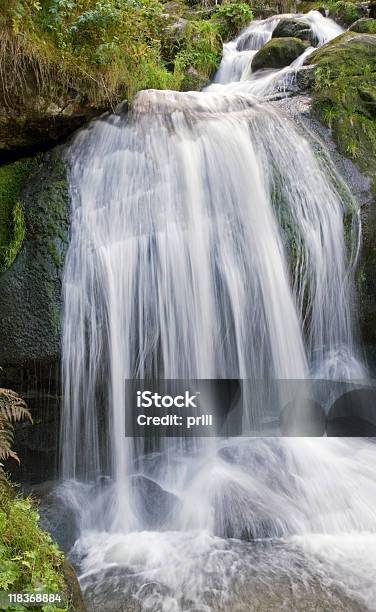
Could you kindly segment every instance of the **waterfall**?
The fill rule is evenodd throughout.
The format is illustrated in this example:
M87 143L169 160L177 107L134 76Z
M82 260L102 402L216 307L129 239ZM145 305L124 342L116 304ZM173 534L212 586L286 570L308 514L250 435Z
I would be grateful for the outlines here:
M257 536L303 535L309 532L335 533L357 529L376 530L376 517L370 502L376 499L376 484L360 460L355 466L364 471L357 498L347 503L355 472L352 460L342 461L344 443L331 441L254 441L261 464L253 458L246 441L197 442L193 451L181 442L165 441L158 452L148 457L141 443L124 437L124 379L153 377L174 379L221 378L252 379L295 379L309 382L314 377L342 380L362 378L365 372L358 357L353 328L353 273L359 241L359 213L357 205L323 149L318 156L308 136L266 99L288 71L303 63L268 74L250 74L248 65L255 51L269 40L278 18L253 23L237 40L225 45L223 60L213 84L200 93L147 90L138 93L127 116L104 116L76 135L69 153L72 206L72 231L64 278L63 378L65 399L61 438L63 479L80 482L85 501L80 512L82 536L76 548L87 556L83 566L86 578L109 563L138 567L138 562L172 590L196 592L193 600L202 604L202 593L189 580L197 580L190 548L203 558L212 550L225 546L215 536L243 537L245 529ZM159 524L172 534L169 540L155 529L140 535L147 527L133 479L140 472L179 501ZM315 11L307 15L321 44L338 34L338 26ZM181 577L167 567L162 573L157 548L174 557L173 546L185 556ZM252 429L255 415L249 405L242 433ZM312 488L314 462L326 486ZM331 491L329 482L333 472L339 477Z

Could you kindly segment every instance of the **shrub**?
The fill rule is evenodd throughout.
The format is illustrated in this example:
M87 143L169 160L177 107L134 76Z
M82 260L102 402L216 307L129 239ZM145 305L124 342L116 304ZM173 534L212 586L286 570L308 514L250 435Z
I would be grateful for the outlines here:
M247 26L253 17L252 10L248 4L241 2L240 3L228 1L218 7L214 15L219 20L220 26L220 32L223 39L226 40L233 38L240 32L240 30Z
M64 596L66 588L62 568L63 556L48 534L38 527L39 514L29 499L23 499L15 494L9 483L1 482L0 490L0 590L9 590L13 592L45 592L53 593L58 592ZM56 612L68 610L68 602L65 606L63 604L58 608L47 605L32 608L46 612ZM21 606L14 606L13 610L24 610Z

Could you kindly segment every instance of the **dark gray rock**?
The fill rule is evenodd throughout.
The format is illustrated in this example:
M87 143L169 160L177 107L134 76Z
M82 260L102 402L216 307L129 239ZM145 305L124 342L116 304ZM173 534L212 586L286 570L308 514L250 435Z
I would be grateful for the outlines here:
M22 248L13 265L0 276L0 365L20 365L35 361L49 363L56 361L60 354L60 324L62 300L62 279L65 255L67 250L70 214L70 200L67 181L67 165L62 159L62 149L57 149L46 155L29 177L21 198L24 208L26 224L26 237Z
M171 521L180 503L178 497L171 493L166 491L158 484L154 481L142 475L135 475L130 478L137 514L140 518L143 528L150 529L162 528L166 525L171 526Z
M310 90L313 86L315 82L315 66L303 66L297 70L296 75L296 82L297 86L300 91L305 91Z
M260 69L275 68L282 68L290 64L307 49L310 44L297 38L287 37L285 38L273 38L254 55L252 62L252 71L254 72Z
M315 401L310 399L302 398L302 399L291 402L285 406L280 415L280 426L282 435L287 436L314 436L319 437L323 436L325 432L326 422L325 412L322 406Z
M311 28L309 23L305 21L291 18L284 18L279 21L277 25L272 34L272 38L293 37L297 38L303 41L307 41L311 44L315 46L317 43L317 39Z

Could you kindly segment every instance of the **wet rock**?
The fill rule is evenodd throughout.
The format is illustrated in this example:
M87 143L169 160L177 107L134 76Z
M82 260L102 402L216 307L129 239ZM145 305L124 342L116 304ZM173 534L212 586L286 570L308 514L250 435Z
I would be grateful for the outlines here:
M354 23L350 26L349 30L354 32L361 33L376 34L376 18L361 18Z
M24 366L6 367L0 369L0 386L17 390L27 403L33 418L33 424L28 421L17 424L15 428L15 440L14 445L21 462L8 461L7 468L14 480L19 482L38 483L55 478L57 473L58 440L60 424L61 401L60 392L60 365L57 361L41 363L34 361Z
M66 585L67 597L70 601L70 612L86 612L87 609L76 573L72 565L65 559L63 562L63 573Z
M353 23L362 17L366 15L366 8L360 4L356 4L351 2L341 0L335 3L334 8L330 10L329 16L335 21L345 28L350 26Z
M67 554L72 548L79 535L79 528L78 517L71 504L64 497L61 490L56 486L56 482L52 481L48 481L38 486L31 487L31 494L38 504L38 509L40 516L39 524L42 529L50 533L53 538L58 544L62 551Z
M142 475L133 475L130 480L137 514L143 527L147 529L155 529L162 528L166 525L171 525L171 521L179 506L179 500L177 496L165 490L158 484L154 481Z
M323 436L325 432L326 422L325 412L322 406L313 400L302 398L303 399L293 401L287 404L282 411L280 417L280 427L282 435L287 436L314 436L319 437Z
M309 43L296 38L287 38L273 38L261 49L257 52L252 61L252 71L254 72L261 69L270 68L282 68L290 64L307 49Z
M310 90L313 86L315 82L315 67L311 66L304 66L297 70L296 75L296 81L299 91L305 91Z
M376 436L376 390L372 389L360 389L350 391L344 394L334 402L329 411L328 418L327 432L329 436L366 437L372 437Z
M67 181L67 167L62 158L62 151L58 148L45 156L28 177L25 188L20 197L24 211L26 226L26 233L22 248L12 266L0 275L0 365L11 365L18 366L32 362L52 363L60 357L60 326L62 299L62 280L65 256L68 246L68 235L70 220L70 200Z
M291 37L297 38L303 41L307 41L311 44L315 46L317 43L317 39L312 30L309 23L302 20L284 18L279 21L272 34L272 38Z

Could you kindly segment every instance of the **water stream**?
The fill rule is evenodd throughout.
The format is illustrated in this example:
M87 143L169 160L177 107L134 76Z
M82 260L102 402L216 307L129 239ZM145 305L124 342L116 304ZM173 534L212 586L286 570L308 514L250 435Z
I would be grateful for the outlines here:
M124 378L177 378L296 379L308 382L313 378L339 380L360 379L366 376L354 335L353 277L360 236L358 206L325 154L317 155L309 140L271 101L271 96L288 91L310 48L287 69L251 73L251 57L270 39L278 17L252 23L236 40L225 45L222 62L213 83L202 92L141 91L128 115L102 117L77 135L71 147L72 233L64 279L63 375L65 402L61 437L62 467L61 499L74 511L78 538L70 554L81 571L81 580L91 609L164 611L337 610L376 609L376 588L372 580L376 567L376 478L372 468L376 451L367 440L247 438L257 415L252 401L246 406L241 439L163 440L153 453L124 435ZM342 32L335 23L314 11L305 15L320 45Z

